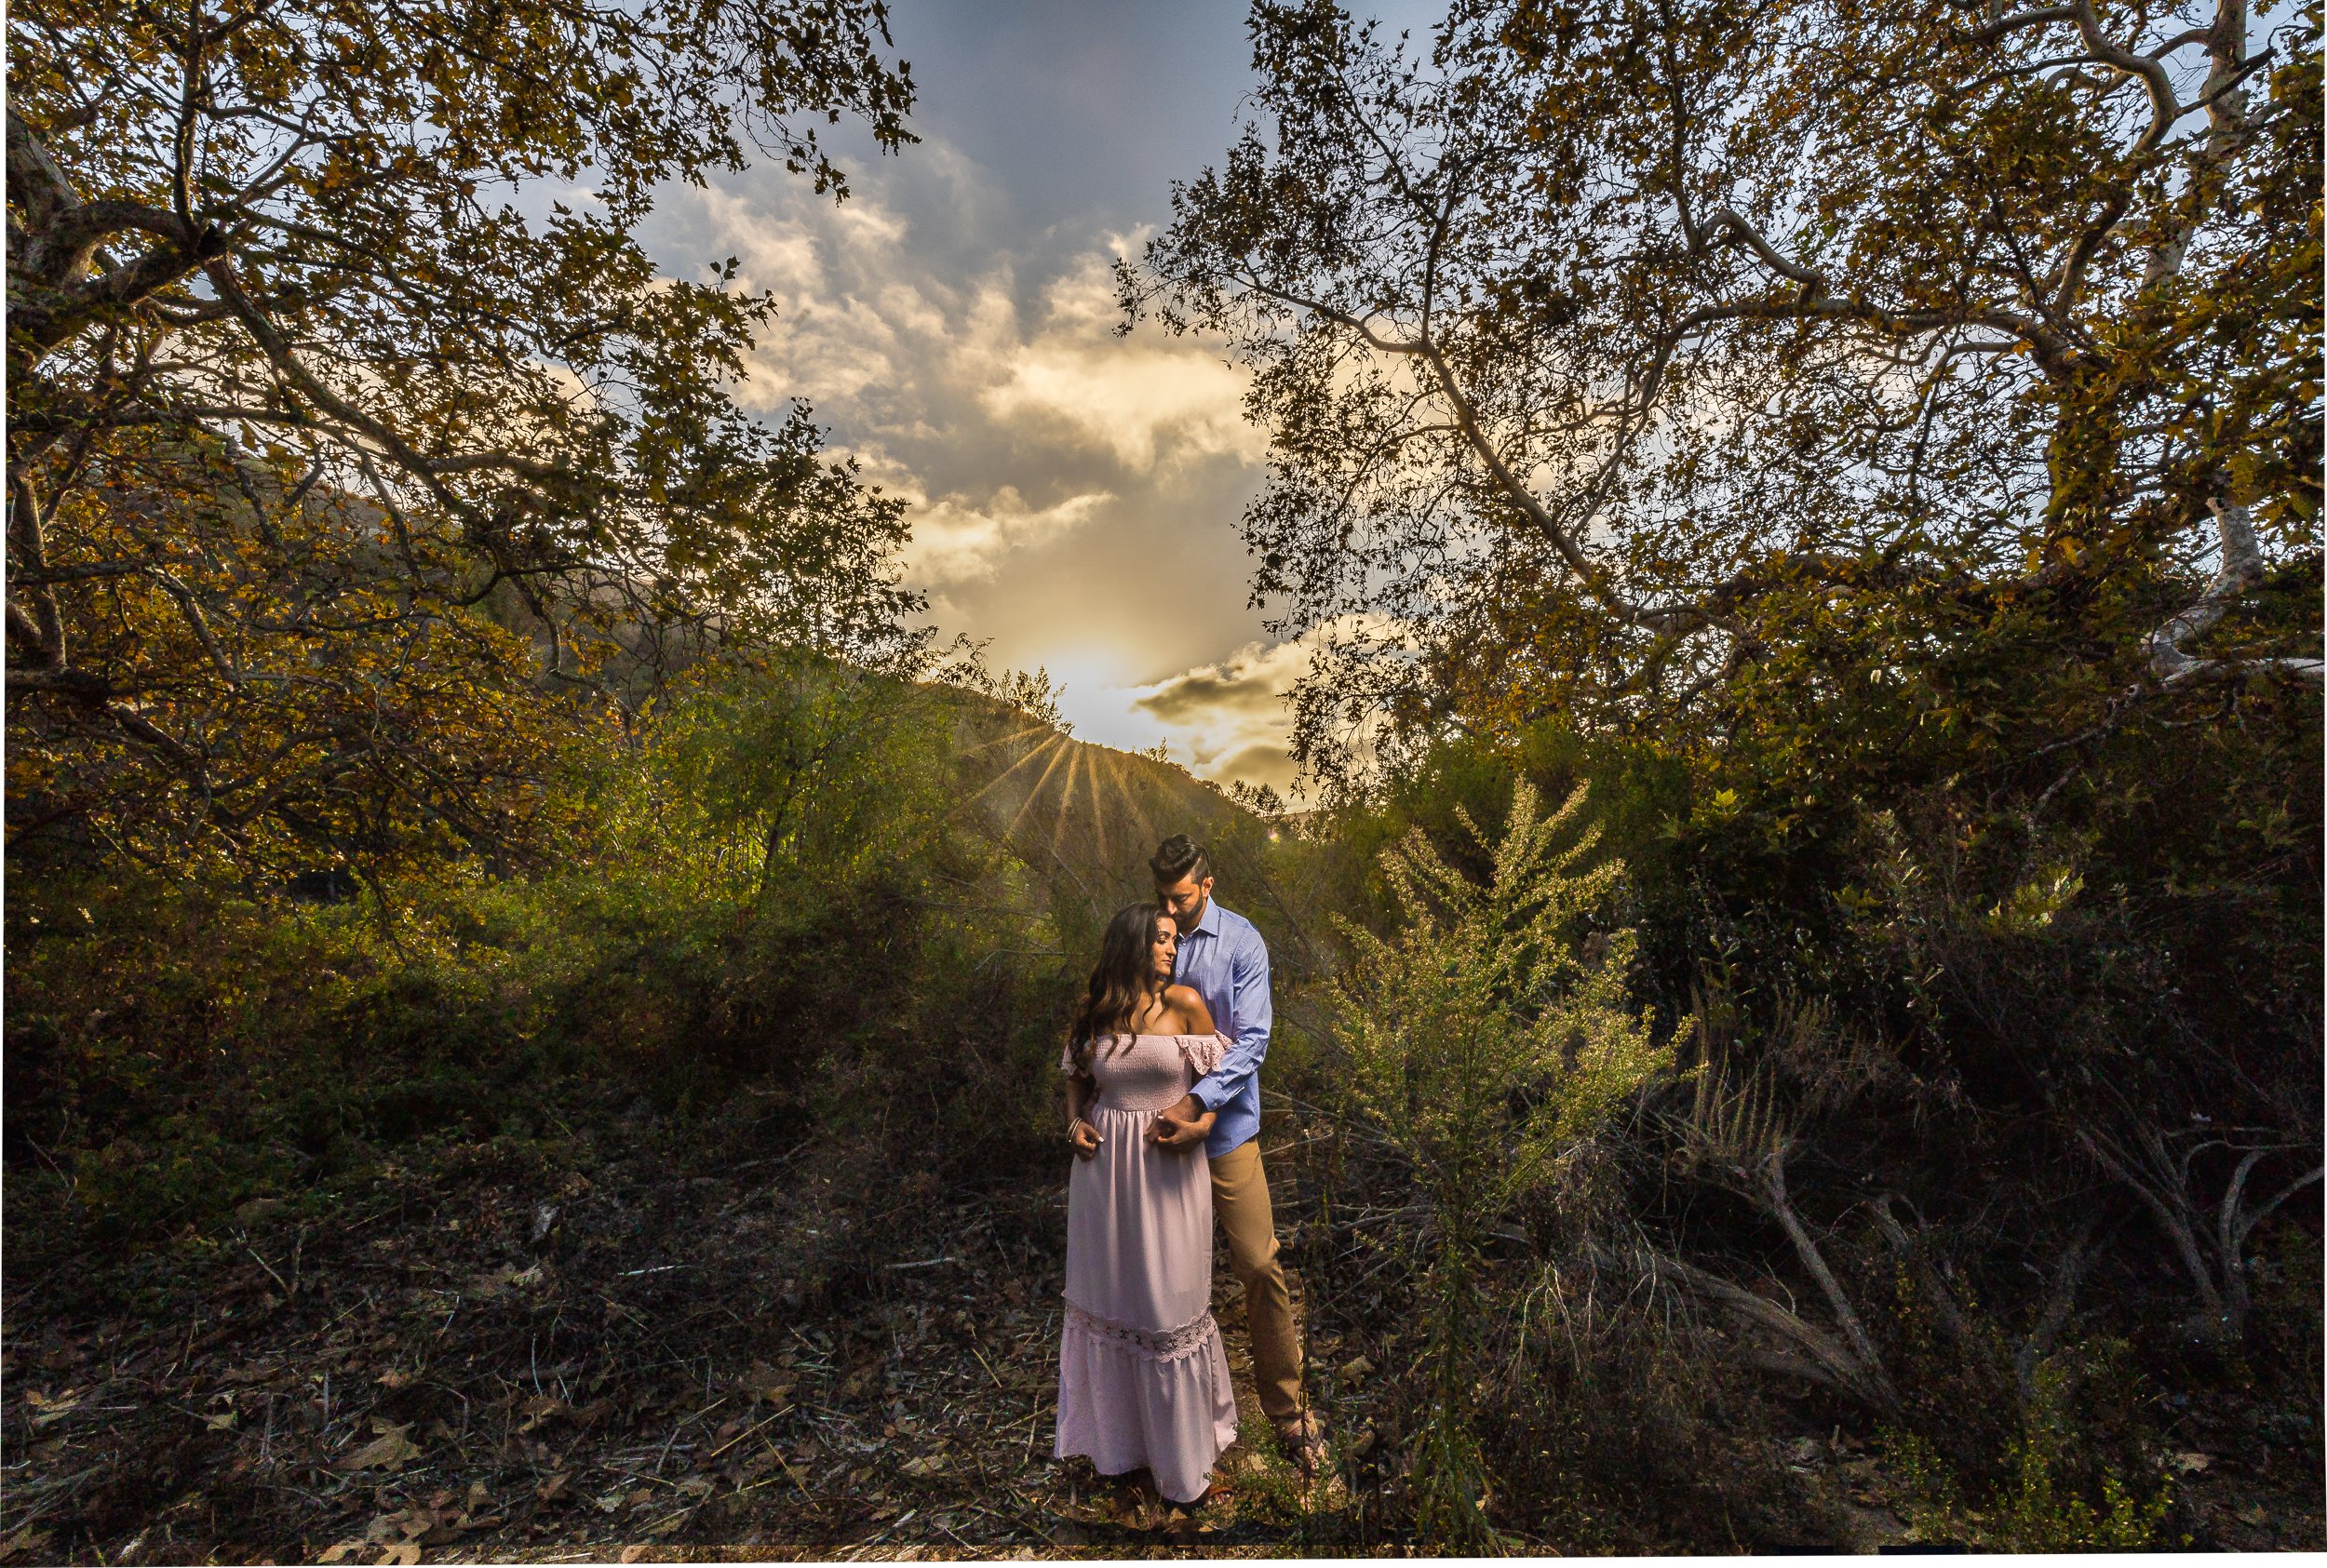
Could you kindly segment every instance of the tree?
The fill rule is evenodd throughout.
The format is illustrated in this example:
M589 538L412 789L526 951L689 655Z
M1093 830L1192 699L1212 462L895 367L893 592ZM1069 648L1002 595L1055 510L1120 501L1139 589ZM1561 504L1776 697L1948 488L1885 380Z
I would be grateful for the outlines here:
M1176 191L1174 221L1121 276L1126 317L1223 332L1254 374L1247 408L1272 436L1271 481L1244 516L1257 600L1282 595L1278 632L1325 632L1325 659L1300 694L1297 751L1329 776L1348 766L1339 738L1384 714L1409 738L1458 726L1509 731L1553 709L1594 724L1705 727L1755 681L1789 703L1855 677L1956 703L1911 676L1971 645L2048 664L2034 749L2194 688L2263 670L2319 680L2309 621L2252 614L2266 575L2317 569L2320 455L2319 15L2310 6L2257 38L2243 0L2192 6L1795 0L1751 7L1696 0L1456 0L1425 58L1323 0L1258 1L1251 17L1261 113L1220 166Z
M878 659L913 648L893 565L902 509L823 457L804 407L773 429L745 415L733 394L773 302L735 288L732 257L699 279L657 277L635 235L658 186L744 168L756 148L839 197L847 191L813 123L861 118L885 151L905 145L910 75L891 60L881 0L651 0L647 5L211 0L93 8L34 0L9 14L7 670L11 839L47 825L159 862L195 853L247 869L363 861L455 843L494 855L521 847L548 746L675 663L705 651L785 644Z

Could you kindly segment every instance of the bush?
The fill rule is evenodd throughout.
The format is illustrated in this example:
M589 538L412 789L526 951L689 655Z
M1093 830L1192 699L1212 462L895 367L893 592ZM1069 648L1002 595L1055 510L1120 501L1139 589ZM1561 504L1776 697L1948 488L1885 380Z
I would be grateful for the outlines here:
M1554 844L1576 825L1586 797L1580 785L1551 818L1538 820L1534 788L1523 780L1513 788L1508 829L1490 846L1459 805L1455 812L1486 874L1477 882L1453 867L1418 829L1381 855L1382 873L1406 918L1392 941L1343 922L1356 958L1330 985L1338 1053L1351 1102L1408 1164L1426 1210L1428 1330L1421 1360L1430 1410L1417 1437L1413 1482L1418 1522L1427 1542L1470 1552L1499 1544L1484 1510L1486 1478L1473 1406L1481 1368L1480 1262L1490 1230L1522 1196L1551 1182L1639 1087L1671 1064L1672 1048L1626 1000L1634 940L1629 930L1586 932L1621 871L1614 862L1578 873L1596 836L1588 830L1564 850Z

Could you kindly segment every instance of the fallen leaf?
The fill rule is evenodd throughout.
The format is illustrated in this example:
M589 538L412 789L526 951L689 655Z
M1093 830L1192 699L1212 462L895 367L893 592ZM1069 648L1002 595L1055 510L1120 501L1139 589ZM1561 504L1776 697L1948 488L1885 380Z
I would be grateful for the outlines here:
M504 1266L496 1269L473 1277L468 1287L470 1293L481 1298L491 1299L508 1288L516 1278L517 1271Z
M1341 1382L1353 1386L1361 1382L1374 1372L1374 1365L1365 1356L1359 1356L1345 1363L1338 1371L1338 1377Z
M2235 1516L2239 1521L2251 1526L2260 1526L2266 1523L2268 1516L2266 1509L2260 1504L2239 1511Z
M618 1487L602 1494L593 1500L593 1504L600 1512L611 1514L620 1509L625 1499L625 1494Z
M538 1501L545 1504L570 1499L569 1488L570 1477L563 1472L549 1476L536 1484L534 1491Z
M2172 1464L2182 1474L2201 1472L2209 1468L2213 1461L2211 1455L2192 1451L2183 1451L2172 1455Z
M37 1390L28 1389L25 1394L26 1402L35 1410L34 1423L36 1427L47 1425L66 1415L79 1405L83 1390L67 1390L55 1396L44 1396Z
M320 1553L317 1560L320 1564L339 1563L372 1543L360 1536L340 1541Z
M392 1391L399 1390L411 1385L414 1380L414 1374L403 1369L390 1368L380 1374L375 1380L376 1384Z
M410 1424L390 1427L380 1436L339 1463L338 1469L349 1472L373 1468L396 1470L421 1453L420 1446L404 1435Z
M623 1563L634 1563L640 1560L648 1548L643 1543L625 1547L619 1556L619 1561Z
M422 1562L423 1548L417 1539L408 1539L388 1548L377 1561L379 1568L393 1564L409 1566Z
M938 1473L944 1467L942 1459L934 1455L922 1455L910 1460L902 1467L902 1473L908 1476L923 1478Z

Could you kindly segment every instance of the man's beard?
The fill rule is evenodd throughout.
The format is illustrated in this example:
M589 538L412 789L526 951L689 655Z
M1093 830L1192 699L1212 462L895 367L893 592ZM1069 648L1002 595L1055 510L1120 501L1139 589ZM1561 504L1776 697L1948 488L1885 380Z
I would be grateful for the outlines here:
M1200 925L1208 909L1208 898L1187 919L1182 940L1175 954L1173 972L1176 979L1189 949L1185 933L1191 932Z

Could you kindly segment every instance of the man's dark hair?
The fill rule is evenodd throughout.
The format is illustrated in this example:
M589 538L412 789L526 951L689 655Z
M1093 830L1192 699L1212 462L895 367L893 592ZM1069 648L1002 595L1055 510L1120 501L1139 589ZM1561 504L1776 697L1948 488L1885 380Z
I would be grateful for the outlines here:
M1164 840L1150 862L1150 869L1158 884L1169 888L1187 878L1200 883L1211 876L1208 859L1203 847L1187 835L1178 833Z

